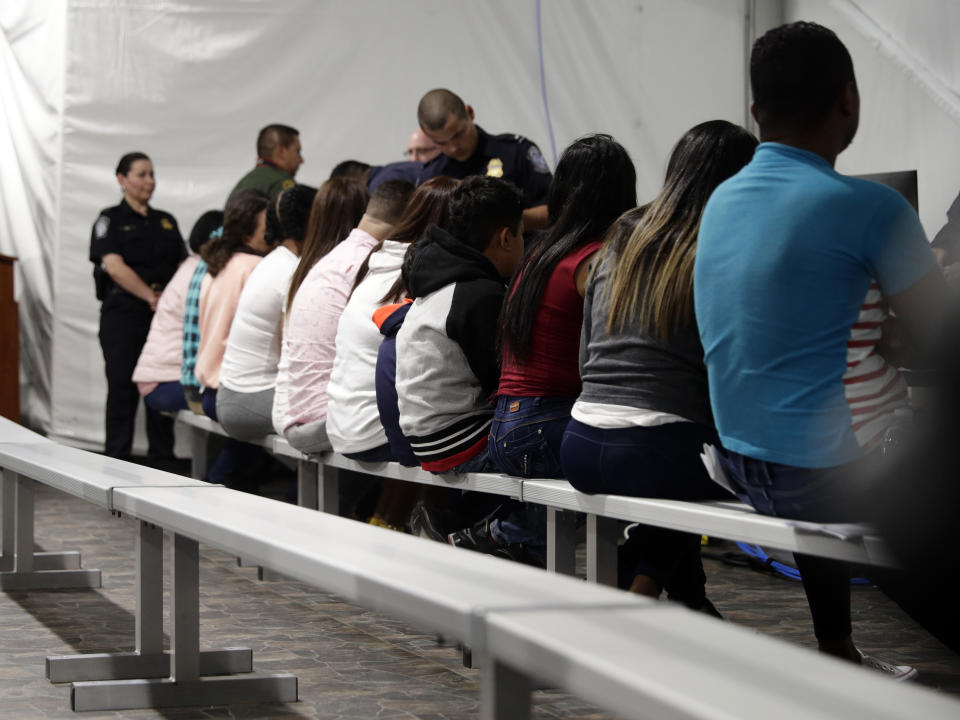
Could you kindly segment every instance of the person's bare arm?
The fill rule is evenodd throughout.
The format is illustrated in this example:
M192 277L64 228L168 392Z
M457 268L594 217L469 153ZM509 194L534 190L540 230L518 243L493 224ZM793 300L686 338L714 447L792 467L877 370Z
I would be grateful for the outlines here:
M887 300L897 319L897 324L917 352L917 363L928 364L935 359L934 355L941 341L945 316L950 299L948 290L941 267L936 266L915 283L897 294L889 296Z
M142 280L136 272L126 264L121 255L114 253L108 253L102 257L101 264L114 282L126 291L148 303L153 311L155 308L160 295Z
M541 230L550 226L547 205L544 204L528 208L523 211L523 215L524 231L531 232Z

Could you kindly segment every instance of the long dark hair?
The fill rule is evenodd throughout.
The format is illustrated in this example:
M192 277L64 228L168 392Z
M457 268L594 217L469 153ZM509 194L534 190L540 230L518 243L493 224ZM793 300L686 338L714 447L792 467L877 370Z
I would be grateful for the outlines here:
M212 237L200 250L201 257L207 263L207 271L212 277L216 277L230 259L256 231L259 214L267 209L269 198L264 194L254 189L244 189L233 194L228 202L224 213L222 234Z
M411 196L389 239L395 242L411 245L417 242L423 235L429 225L434 224L446 228L449 217L449 200L453 190L459 185L459 180L444 176L438 176L419 186ZM378 304L397 302L405 295L406 289L401 276L400 275ZM359 269L354 285L354 291L368 272L370 256L382 248L384 242L380 241L371 251Z
M500 346L518 359L525 359L531 351L533 326L548 280L559 262L573 250L589 240L600 239L614 220L626 210L636 205L636 171L627 151L608 134L595 134L578 139L565 150L559 161L548 195L548 213L552 226L539 235L523 260L502 312Z
M354 179L340 177L329 179L322 184L314 197L299 263L291 278L286 307L288 313L292 306L295 295L314 264L348 236L362 218L369 198L369 192L362 183Z
M660 338L664 339L693 319L693 275L698 231L703 210L712 192L724 180L732 176L751 160L758 140L744 128L721 119L699 124L684 134L673 150L668 163L664 188L646 208L640 221L625 241L608 243L602 252L617 262L608 286L610 301L606 327L608 333L621 331L637 317Z

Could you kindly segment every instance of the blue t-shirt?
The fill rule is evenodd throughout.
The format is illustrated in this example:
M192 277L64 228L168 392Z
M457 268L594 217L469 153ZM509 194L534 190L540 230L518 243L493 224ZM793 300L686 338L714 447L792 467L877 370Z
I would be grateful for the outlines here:
M873 278L887 298L910 287L936 265L916 213L896 191L876 183L839 174L819 155L777 143L762 143L746 168L717 187L708 202L701 222L695 266L695 310L705 354L714 419L725 448L754 458L799 467L828 467L847 463L862 455L854 435L842 379L846 366L846 343Z

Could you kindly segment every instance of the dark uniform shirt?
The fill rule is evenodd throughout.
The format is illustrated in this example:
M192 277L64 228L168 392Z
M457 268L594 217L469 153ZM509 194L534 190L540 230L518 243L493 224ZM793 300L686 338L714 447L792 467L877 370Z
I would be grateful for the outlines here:
M271 201L276 199L277 195L283 190L294 186L296 183L292 175L285 171L266 161L260 160L255 168L245 175L237 184L230 193L230 197L240 189L250 189L257 190L267 195Z
M503 178L514 183L523 191L527 208L545 204L552 175L537 145L521 135L510 134L490 135L477 125L478 141L474 153L466 161L461 162L442 154L425 164L420 175L420 182L442 175L460 179L475 175L484 175Z
M186 247L173 215L150 207L146 216L134 211L124 199L120 204L102 211L93 227L90 249L90 259L95 265L94 275L97 282L97 297L102 300L110 296L117 295L143 302L118 287L100 267L103 256L114 253L120 255L124 262L146 283L160 289L170 280L180 263L187 255Z

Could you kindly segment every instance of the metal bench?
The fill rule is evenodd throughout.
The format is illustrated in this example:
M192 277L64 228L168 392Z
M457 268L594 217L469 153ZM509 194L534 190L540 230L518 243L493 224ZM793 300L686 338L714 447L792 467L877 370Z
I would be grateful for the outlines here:
M171 592L171 653L163 653L163 529L140 521L137 536L137 575L135 625L135 651L128 653L106 653L49 657L45 668L51 682L75 682L70 699L74 710L106 708L111 704L96 682L86 680L113 680L129 686L149 686L149 679L163 677L180 670L182 677L190 674L185 668L195 668L197 674L222 676L187 685L172 683L160 697L143 696L141 707L214 703L246 699L286 701L297 700L296 678L291 675L228 675L252 672L252 650L241 647L199 651L199 568L196 547L184 549L176 537ZM79 570L79 554L75 553L77 569L39 569L33 566L33 501L35 480L116 513L115 496L121 488L192 488L207 493L219 486L49 442L6 442L12 435L0 426L0 465L3 469L5 487L15 487L13 503L4 498L4 530L11 520L16 527L13 570L0 574L0 587L4 590L101 587L100 570Z
M677 530L749 542L778 549L828 557L859 564L894 566L895 562L883 542L868 526L849 524L821 524L781 519L757 514L748 506L738 502L688 502L608 495L589 495L579 492L564 480L527 480L501 474L436 474L390 462L357 462L334 452L308 457L291 447L284 438L274 435L264 439L263 445L275 453L295 458L298 462L300 505L336 514L339 509L339 477L342 470L422 484L473 490L512 497L547 507L547 569L566 574L574 574L576 533L575 513L585 513L587 520L587 577L590 581L616 585L616 548L621 521L644 523ZM207 432L224 433L221 427L204 416L195 422L193 413L180 412L184 420Z
M587 608L652 607L653 602L560 576L546 576L536 569L408 536L336 516L224 488L175 487L118 488L114 493L115 509L175 534L175 572L183 556L193 569L198 543L241 555L268 569L334 593L348 600L404 619L419 627L465 643L480 653L485 649L485 616L497 609L557 607L580 611ZM222 686L223 679L199 677L196 666L188 661L186 667L173 666L173 679L79 683L74 686L74 709L120 709L173 703L188 698L191 704L217 704L225 697L240 699ZM195 638L188 638L187 659L195 656ZM176 689L184 681L190 692Z
M654 608L587 610L574 613L551 609L492 612L486 619L488 657L482 666L481 713L483 720L527 720L530 716L530 690L543 685L560 688L625 717L658 720L714 720L731 717L740 720L866 718L877 720L899 720L903 718L945 719L960 717L960 703L955 698L916 686L894 682L871 671L681 609L659 606Z
M264 566L472 646L482 658L482 717L509 720L529 717L529 692L539 680L631 717L683 718L840 717L957 717L960 703L931 691L894 684L884 678L696 614L573 579L337 517L52 444L4 443L0 434L0 464L138 520L137 652L48 658L48 673L53 681L74 680L70 701L75 710L222 704L245 700L296 701L297 679L291 675L210 677L206 673L248 672L252 665L249 649L199 651L198 548L200 543L252 558ZM171 653L161 653L162 540L164 530L173 534Z
M259 444L275 454L298 461L298 505L335 514L339 512L339 482L344 471L420 484L490 493L520 499L522 479L502 474L492 473L480 474L432 473L417 467L406 467L396 462L360 462L331 452L309 457L294 448L282 436L268 435ZM189 411L180 411L175 419L190 426L194 433L193 448L203 447L205 452L206 434L211 433L228 436L220 425L205 416L199 416ZM196 478L201 478L206 462L205 454L199 460L194 455L192 475Z
M523 501L548 506L548 531L558 536L552 540L548 536L548 560L560 572L572 573L573 524L562 520L561 511L575 511L587 514L587 564L588 580L616 585L616 552L620 521L637 522L676 530L737 540L785 550L832 558L860 564L890 566L896 564L882 540L867 525L823 524L782 519L758 514L750 507L740 502L686 502L600 494L592 495L579 492L565 480L528 480L523 483Z

